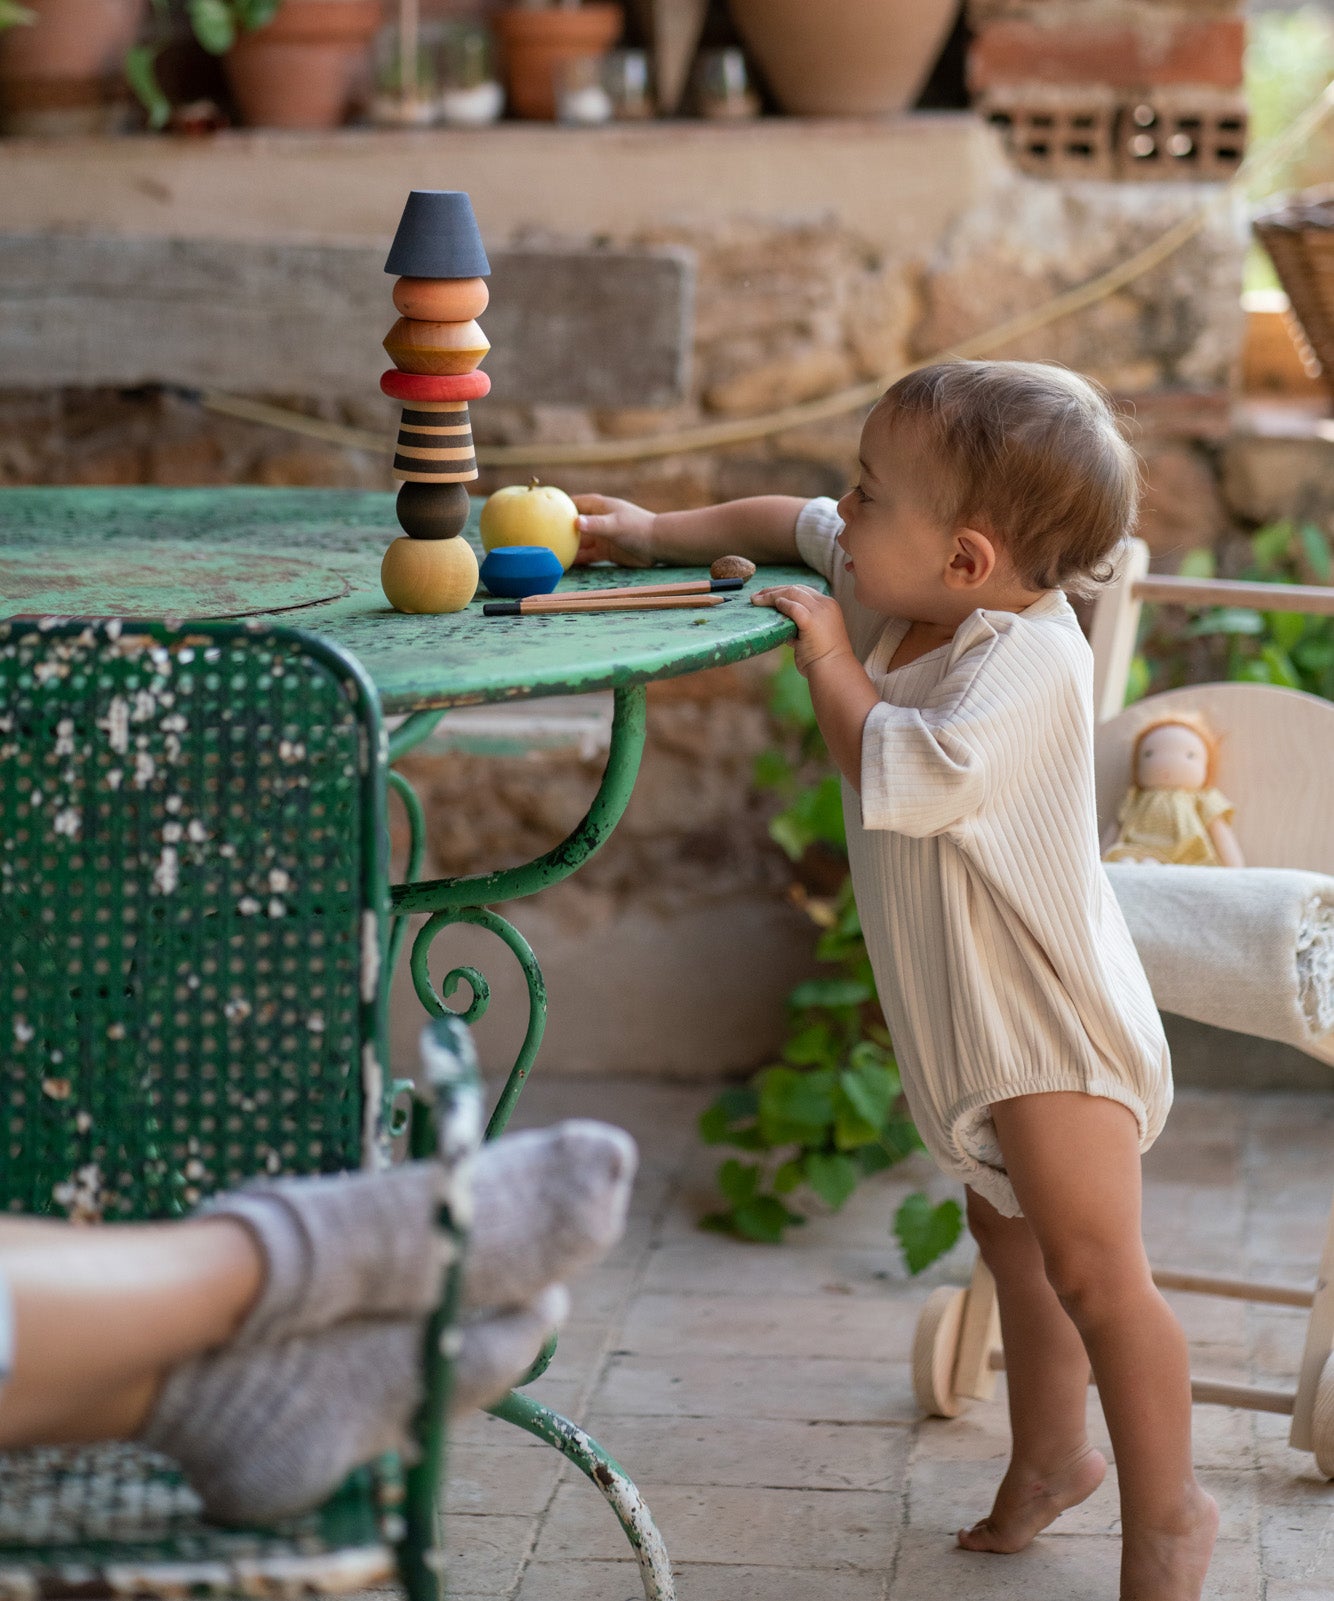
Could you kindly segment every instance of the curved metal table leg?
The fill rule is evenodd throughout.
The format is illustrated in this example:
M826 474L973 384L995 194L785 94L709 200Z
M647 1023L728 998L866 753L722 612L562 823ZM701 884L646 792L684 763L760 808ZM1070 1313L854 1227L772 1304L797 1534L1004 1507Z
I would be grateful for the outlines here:
M427 1012L439 1016L452 1010L445 1003L465 980L473 993L468 1007L457 1014L469 1025L487 1011L490 987L477 968L452 968L435 991L428 968L431 943L445 928L461 922L486 929L506 944L522 967L529 994L529 1022L523 1043L487 1125L487 1140L503 1131L540 1045L546 1018L546 988L537 959L519 931L491 908L491 904L532 894L571 875L605 842L628 805L642 754L646 729L646 691L642 685L616 690L610 748L602 781L585 817L564 841L531 863L489 874L422 882L418 878L424 853L424 813L406 778L391 772L390 782L406 806L409 831L408 881L391 890L393 924L389 954L391 972L401 951L409 913L431 914L412 942L410 961L414 987ZM488 1410L554 1446L596 1484L616 1514L638 1560L647 1601L674 1601L675 1589L666 1548L639 1491L617 1462L578 1426L536 1401L513 1392ZM405 754L432 731L440 714L426 711L409 717L391 738L391 760ZM554 1351L554 1338L524 1382L537 1377Z
M513 1392L486 1410L554 1446L598 1487L615 1513L636 1554L646 1601L675 1601L674 1581L666 1546L639 1491L620 1466L594 1439L572 1422L534 1399Z

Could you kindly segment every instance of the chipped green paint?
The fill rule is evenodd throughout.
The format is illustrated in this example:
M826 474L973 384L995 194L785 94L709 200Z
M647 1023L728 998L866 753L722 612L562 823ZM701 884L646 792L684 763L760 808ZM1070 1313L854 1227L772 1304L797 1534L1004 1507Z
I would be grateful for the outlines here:
M384 548L398 532L390 493L330 490L116 488L17 488L0 491L0 555L6 546L95 551L121 544L157 547L168 573L182 551L192 552L190 565L178 567L179 584L164 588L158 615L178 615L196 605L207 552L271 550L276 561L288 557L336 574L350 585L343 597L303 607L300 625L331 638L358 657L376 684L387 714L628 686L737 661L769 650L793 638L793 626L776 612L748 604L749 592L772 582L820 582L803 568L767 568L726 604L698 613L691 610L487 619L482 614L483 593L463 612L439 617L404 616L388 608L377 577ZM699 575L699 571L583 569L563 579L562 590ZM476 544L477 504L466 535Z

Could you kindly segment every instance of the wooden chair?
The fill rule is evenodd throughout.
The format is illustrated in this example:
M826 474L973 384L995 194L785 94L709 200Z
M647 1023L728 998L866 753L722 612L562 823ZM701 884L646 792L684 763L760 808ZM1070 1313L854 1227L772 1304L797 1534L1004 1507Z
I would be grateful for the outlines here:
M1095 669L1095 766L1100 834L1113 817L1126 785L1133 740L1147 710L1196 709L1222 736L1217 785L1236 805L1234 828L1248 865L1299 869L1334 875L1334 836L1328 800L1334 793L1334 704L1311 695L1254 683L1218 683L1168 691L1121 712L1141 609L1144 602L1199 607L1222 605L1334 615L1334 589L1186 579L1148 574L1148 547L1135 539L1122 557L1117 577L1099 597L1091 629ZM1154 1270L1160 1288L1310 1309L1304 1352L1294 1391L1192 1379L1194 1400L1292 1415L1291 1445L1314 1453L1321 1472L1334 1479L1334 1207L1314 1287L1273 1285L1187 1271ZM992 1397L996 1373L1004 1368L994 1283L979 1259L967 1290L941 1286L926 1301L913 1339L914 1386L920 1406L931 1415L955 1417L970 1400Z
M440 1148L454 1164L475 1149L481 1101L465 1028L453 1018L437 1021L415 1116L385 1078L386 752L376 691L355 660L315 636L269 626L59 621L48 618L0 623L0 1095L4 1108L0 1209L122 1221L184 1215L205 1195L259 1174L331 1172L381 1162L393 1122L420 1155L436 1146L424 1095L432 1082L445 1111ZM426 1401L417 1422L418 1463L407 1471L394 1459L357 1471L323 1508L267 1529L210 1526L171 1462L132 1446L0 1454L0 1595L281 1594L359 1590L398 1574L413 1601L443 1597L438 1511L450 1366L441 1349L459 1293L455 1266L423 1343Z

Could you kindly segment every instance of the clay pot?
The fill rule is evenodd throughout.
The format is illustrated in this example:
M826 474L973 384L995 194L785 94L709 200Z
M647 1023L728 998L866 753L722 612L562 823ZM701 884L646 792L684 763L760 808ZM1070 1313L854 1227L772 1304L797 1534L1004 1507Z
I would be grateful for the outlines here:
M813 116L867 116L901 112L916 99L948 36L959 8L956 0L802 0L728 0L735 25L784 112Z
M284 0L270 24L242 34L222 61L228 84L242 118L248 125L298 129L331 128L345 121L366 63L368 48L382 21L382 0Z
M608 51L619 39L625 18L620 4L588 3L576 7L543 9L507 8L494 13L493 23L502 46L509 107L520 118L554 120L556 113L555 81L558 64L582 57L597 57Z
M111 108L126 96L122 59L137 37L149 0L43 0L34 6L38 21L31 26L15 26L0 32L0 118L7 133L94 133L107 126Z

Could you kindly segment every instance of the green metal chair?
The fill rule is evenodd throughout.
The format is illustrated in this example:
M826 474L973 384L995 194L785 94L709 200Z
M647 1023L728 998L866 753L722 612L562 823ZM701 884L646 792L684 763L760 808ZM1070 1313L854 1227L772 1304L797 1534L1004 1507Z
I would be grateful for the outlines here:
M0 1210L101 1220L179 1217L206 1195L259 1174L326 1172L379 1163L408 1123L415 1152L434 1149L437 1137L423 1098L411 1112L385 1076L386 748L375 690L354 659L314 635L269 626L18 619L0 625L0 1038L4 1051ZM427 1399L417 1423L421 1458L408 1473L389 1460L355 1473L324 1508L271 1529L211 1527L171 1463L131 1446L0 1455L0 1598L357 1590L398 1573L413 1601L433 1601L444 1592L438 1521L449 1364L444 1352L459 1288L455 1267L424 1344ZM466 1028L447 1017L433 1024L437 1049L424 1052L442 1112L440 1147L455 1162L475 1143L480 1104Z

